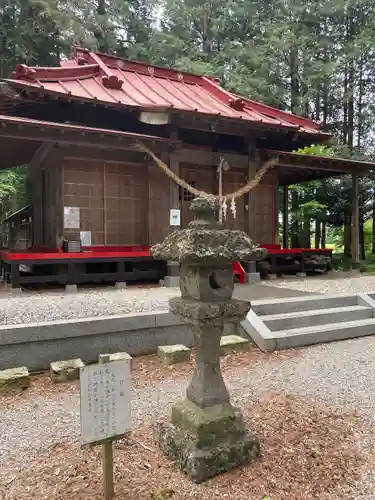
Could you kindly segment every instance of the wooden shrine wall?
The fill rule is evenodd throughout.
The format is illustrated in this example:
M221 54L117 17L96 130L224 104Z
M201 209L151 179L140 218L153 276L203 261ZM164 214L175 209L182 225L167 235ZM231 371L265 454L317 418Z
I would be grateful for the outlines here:
M80 231L90 231L92 245L143 245L148 244L148 184L147 165L79 158L65 158L63 162L63 199L64 207L79 207L80 217L80 228L64 228L64 236L73 239L80 237Z
M150 161L133 157L131 153L96 152L88 149L84 151L74 150L60 151L58 160L50 153L44 163L32 169L33 201L34 208L33 221L35 245L60 246L63 238L80 239L80 231L90 231L92 245L152 245L162 240L171 230L169 223L172 190L177 188L160 168ZM236 219L232 214L229 200L225 227L246 230L257 243L271 244L276 242L277 214L276 198L278 181L276 171L271 171L249 195L236 200ZM182 178L198 189L218 194L217 165L199 165L185 162L179 164L179 173ZM231 169L223 174L223 193L233 192L247 182L250 170L243 165L238 167L231 163ZM192 197L186 190L179 189L178 201L181 211L181 226L185 228L193 216L189 208ZM64 207L79 207L79 228L64 228Z
M278 179L275 171L271 171L270 173L266 174L258 186L253 189L250 193L249 210L249 233L256 243L261 244L274 244L278 242L276 241L278 209L277 208L277 195Z

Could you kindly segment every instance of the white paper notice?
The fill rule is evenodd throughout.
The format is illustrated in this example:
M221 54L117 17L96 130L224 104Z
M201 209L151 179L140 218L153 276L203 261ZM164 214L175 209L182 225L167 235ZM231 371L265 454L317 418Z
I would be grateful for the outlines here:
M178 209L171 209L170 212L170 226L180 226L180 210Z
M79 229L80 225L80 208L78 207L64 207L64 228L69 229Z
M80 235L81 245L84 246L91 246L92 244L92 242L91 231L80 231Z
M120 437L131 430L131 361L127 359L86 366L80 369L80 382L81 402L80 406L81 422L81 445L88 444L115 437Z

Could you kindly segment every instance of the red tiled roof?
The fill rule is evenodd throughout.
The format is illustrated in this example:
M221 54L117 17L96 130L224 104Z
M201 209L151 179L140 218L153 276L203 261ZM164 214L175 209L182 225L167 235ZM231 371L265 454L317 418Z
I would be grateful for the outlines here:
M197 113L226 118L244 120L269 127L284 128L314 135L327 135L321 129L319 124L311 120L299 117L230 93L221 87L216 79L186 73L127 60L104 54L93 53L81 48L74 48L71 60L62 62L61 67L47 68L18 65L11 79L5 80L14 85L38 89L42 91L87 101L93 100L106 104L123 106L148 110L155 109Z

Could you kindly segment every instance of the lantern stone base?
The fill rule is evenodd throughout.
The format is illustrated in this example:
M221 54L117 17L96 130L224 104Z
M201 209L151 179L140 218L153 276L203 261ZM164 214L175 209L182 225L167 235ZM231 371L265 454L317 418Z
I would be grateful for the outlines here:
M194 482L199 483L241 465L248 464L259 455L260 447L258 440L248 434L241 414L228 403L220 404L202 409L197 406L187 399L172 409L171 423L159 425L157 436L161 449L168 457L176 462L180 469L190 477Z

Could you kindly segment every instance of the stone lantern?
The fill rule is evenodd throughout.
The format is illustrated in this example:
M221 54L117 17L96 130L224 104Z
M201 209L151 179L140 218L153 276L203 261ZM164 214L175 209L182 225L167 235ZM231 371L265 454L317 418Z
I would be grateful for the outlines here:
M173 407L170 422L159 427L158 436L160 447L167 456L176 462L183 471L197 483L250 461L259 454L259 442L247 432L241 413L231 405L229 394L222 376L220 365L220 341L225 323L242 322L250 309L250 302L232 299L233 287L232 261L255 261L264 258L266 251L256 247L248 235L240 230L221 229L217 224L219 205L217 197L206 195L195 199L190 206L196 218L185 229L172 232L163 242L154 246L150 251L156 259L180 262L180 296L170 299L170 310L192 326L196 345L196 364L194 373L186 394L186 399Z

